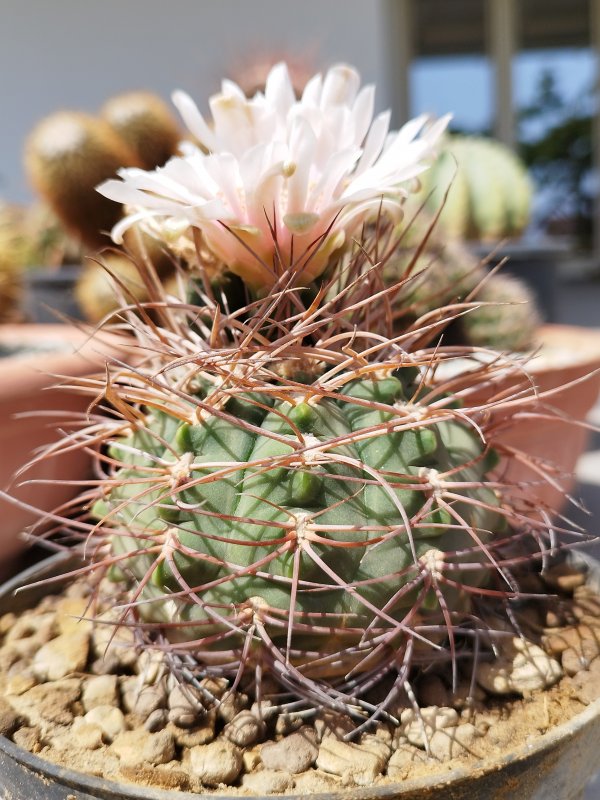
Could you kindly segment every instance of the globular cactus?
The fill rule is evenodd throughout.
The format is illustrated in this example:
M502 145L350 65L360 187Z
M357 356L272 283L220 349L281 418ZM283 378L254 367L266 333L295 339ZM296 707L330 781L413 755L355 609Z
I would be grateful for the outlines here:
M151 575L144 620L176 624L169 637L180 641L206 639L208 651L227 651L243 650L245 631L254 611L265 610L265 646L273 641L283 648L289 634L295 662L303 662L320 652L321 671L330 654L330 669L343 673L368 654L364 632L372 628L390 633L415 602L422 567L434 555L443 562L446 553L473 550L475 529L483 542L504 528L497 493L481 484L493 462L476 433L457 420L414 422L415 408L427 414L427 402L409 404L416 387L406 383L405 373L414 378L411 368L377 378L355 379L327 398L311 387L299 393L283 383L229 397L216 414L209 410L218 395L212 374L193 376L197 389L188 399L187 421L181 422L181 397L177 414L150 412L142 429L110 447L113 459L127 462L115 472L95 513L116 527L112 552L131 555L121 560L121 567L141 582ZM449 503L435 489L438 476L450 474L457 485L455 502ZM478 585L486 571L455 575L468 585ZM438 606L434 591L423 599L431 610ZM209 404L194 419L196 401ZM345 656L338 652L341 641L348 652ZM385 432L396 423L401 430ZM189 595L192 586L199 602Z
M465 342L471 345L504 350L523 351L531 348L535 345L536 333L541 323L534 294L521 280L507 274L495 274L486 279L474 297L475 302L481 304L460 318L460 325Z
M119 583L124 594L121 620L136 631L140 645L165 651L169 658L183 659L199 675L220 675L260 694L257 672L270 674L286 693L310 706L329 705L363 720L375 711L362 698L368 687L388 675L408 683L424 660L454 659L458 639L466 648L477 609L489 597L505 602L519 593L509 575L512 564L536 559L522 542L542 542L548 520L516 488L497 480L498 455L486 427L491 418L484 406L464 407L459 392L511 367L502 358L444 382L429 380L439 363L468 355L468 349L416 348L418 329L402 338L363 326L374 300L361 301L365 281L353 281L318 309L300 289L272 304L268 299L226 315L223 305L203 294L201 306L166 295L162 324L149 317L157 308L121 310L120 321L130 318L140 346L138 363L130 368L117 364L108 371L104 392L113 409L109 418L93 416L89 428L77 435L82 446L97 447L102 480L95 480L82 500L93 519L75 524L93 567ZM99 385L87 388L97 397Z
M135 91L115 96L109 99L101 109L100 114L118 134L135 154L143 168L150 169L163 165L171 156L175 155L182 138L181 131L168 107L161 98L151 92Z
M114 176L121 166L138 166L138 158L118 134L105 122L85 113L66 111L49 115L37 125L27 139L25 150L25 167L32 184L54 211L68 230L80 238L88 247L95 248L109 243L110 231L122 216L122 207L104 198L95 191L95 187L104 180Z
M86 319L91 322L96 323L108 316L122 305L148 301L148 290L141 277L139 268L127 256L114 253L105 253L97 260L87 260L75 286L75 296L78 304Z
M98 588L104 575L119 583L119 620L135 633L137 645L163 652L166 665L184 665L191 678L221 677L262 701L264 674L278 684L271 696L295 711L327 706L351 714L362 728L379 716L398 725L392 706L422 668L447 660L456 679L460 657L473 665L493 636L485 609L505 614L521 591L511 570L540 564L558 546L548 509L530 497L522 483L510 485L504 467L516 451L495 442L498 420L510 420L521 407L532 413L537 396L520 389L466 405L498 375L520 378L512 357L474 358L469 347L445 346L440 339L456 309L415 318L405 331L395 329L394 301L407 287L406 275L385 282L384 230L372 213L386 214L381 192L422 171L423 146L433 145L441 129L433 125L432 141L414 142L415 124L398 137L386 137L386 116L374 123L377 142L396 142L376 166L377 147L354 176L360 147L326 179L338 187L345 168L356 180L356 194L335 197L336 217L305 246L299 223L322 223L320 201L291 220L287 242L275 221L259 232L244 227L240 195L234 196L228 134L245 100L229 84L214 104L223 116L221 160L200 152L171 163L173 174L156 173L173 203L159 211L140 185L149 185L138 171L126 175L157 235L183 226L194 243L204 233L214 256L229 266L244 251L245 300L234 308L203 273L195 288L198 300L161 295L119 312L119 330L128 325L138 341L132 366L116 361L99 380L84 379L82 388L110 415L93 413L52 454L77 446L97 451L97 469L77 513L71 504L65 526L72 531ZM259 106L284 132L290 129L303 163L280 162L286 146L272 147L272 123L259 129L267 136L261 155L278 156L274 168L256 174L260 213L294 199L290 189L307 191L314 158L324 159L310 125L300 126L291 83L279 65ZM358 94L358 75L345 65L314 81L303 98L324 130L353 122L352 141L366 137L370 122L369 93ZM218 227L209 213L216 184L208 181L194 217L177 183L218 162L237 217ZM364 236L347 261L332 255L339 225L354 231L360 221ZM246 113L248 145L256 156L257 119ZM438 367L466 359L469 369L438 378ZM373 704L369 690L383 684L384 700ZM320 144L338 151L338 138L327 135ZM122 184L112 182L107 193L122 196ZM189 118L198 123L192 104L183 99ZM548 475L536 461L535 480ZM153 278L140 269L140 278L149 286ZM294 174L303 184L284 185ZM353 218L337 219L341 207ZM400 173L391 169L402 154Z
M23 271L27 255L27 241L24 229L24 212L20 208L10 205L0 204L0 322L18 321L21 315L20 307L23 290Z
M405 284L399 292L395 301L396 310L401 318L415 320L424 314L464 300L484 278L485 271L478 260L463 246L456 242L449 241L442 245L438 237L432 237L426 248L418 256L413 248L402 249L401 245L386 263L383 277L388 285L404 280Z
M439 227L450 238L490 241L519 236L528 225L533 191L531 180L524 165L508 147L491 139L467 136L449 136L437 161L423 177L421 191L411 204L414 209L423 202L427 211L432 214L440 212Z

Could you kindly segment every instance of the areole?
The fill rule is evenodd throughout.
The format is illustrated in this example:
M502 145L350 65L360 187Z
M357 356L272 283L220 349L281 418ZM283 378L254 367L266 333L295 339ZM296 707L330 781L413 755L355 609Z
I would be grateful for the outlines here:
M310 795L316 800L443 800L581 800L587 783L597 767L597 755L600 749L600 699L568 722L495 759L482 760L471 766L385 786L343 790L331 793ZM30 800L35 797L50 800L197 800L203 795L161 790L112 782L59 767L31 754L4 737L0 737L0 772L4 797L14 800ZM24 610L41 598L48 587L26 589L16 595L14 590L38 580L64 573L76 561L61 554L29 569L3 585L0 591L0 612ZM239 795L210 792L203 796L231 800ZM294 795L289 793L284 796L290 800L298 800L307 795Z

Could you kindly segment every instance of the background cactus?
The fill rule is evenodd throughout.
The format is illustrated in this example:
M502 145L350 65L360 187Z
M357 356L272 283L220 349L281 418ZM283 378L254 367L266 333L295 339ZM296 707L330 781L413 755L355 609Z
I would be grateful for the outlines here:
M503 350L521 351L529 349L535 344L536 332L541 323L533 294L525 284L517 278L500 273L488 277L474 296L475 301L481 304L462 316L459 323L464 340L471 345Z
M68 230L81 237L85 244L93 248L108 244L110 231L122 216L122 208L98 194L94 188L102 181L113 176L121 166L138 166L138 159L128 146L108 124L88 114L64 111L53 114L41 121L31 133L25 146L25 166L30 179L38 192L49 204Z
M181 132L170 110L160 97L150 92L135 91L115 96L109 99L101 109L100 114L119 135L135 154L143 168L152 169L163 164L176 153L182 138Z
M20 317L20 303L23 290L23 271L27 253L27 243L22 226L23 214L21 209L5 204L0 204L0 322L18 321Z
M532 193L532 184L525 167L516 155L507 147L496 141L480 137L451 136L446 139L444 149L431 169L422 177L422 188L417 202L425 202L426 209L433 214L437 213L444 202L440 215L440 226L448 236L485 241L495 241L502 238L519 236L529 223Z

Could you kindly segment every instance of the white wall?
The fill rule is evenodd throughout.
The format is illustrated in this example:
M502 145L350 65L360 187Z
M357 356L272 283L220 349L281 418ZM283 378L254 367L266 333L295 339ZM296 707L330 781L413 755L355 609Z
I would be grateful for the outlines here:
M61 107L95 111L111 94L135 88L149 88L168 98L173 88L184 88L204 108L207 97L217 89L229 65L247 53L271 48L279 52L289 47L292 54L315 53L319 68L341 59L356 65L365 81L378 84L377 107L389 106L385 75L383 0L94 0L0 0L0 197L20 202L31 197L20 161L24 137L39 118Z

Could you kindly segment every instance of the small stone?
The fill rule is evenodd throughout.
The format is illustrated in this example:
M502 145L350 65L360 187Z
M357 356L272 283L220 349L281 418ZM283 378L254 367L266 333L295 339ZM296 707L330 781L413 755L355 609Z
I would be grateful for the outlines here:
M21 695L11 697L11 704L28 719L31 725L41 725L48 722L64 725L70 724L73 719L73 711L81 694L81 678L70 678L55 682L36 685Z
M0 698L0 735L7 737L11 736L14 731L19 727L23 720L8 701Z
M600 659L596 659L590 666L589 670L581 670L570 679L570 686L576 698L586 705L590 704L600 698Z
M58 749L69 750L76 748L87 750L97 750L103 745L103 736L100 726L86 722L82 717L75 718L71 727L66 733L62 733L52 739L53 746Z
M254 794L261 795L280 793L284 792L293 785L293 780L292 775L288 772L265 769L253 773L244 775L241 782L241 786Z
M104 740L109 743L113 742L119 735L126 731L126 722L123 713L119 708L112 706L97 706L87 712L83 718L87 723L96 724L101 728Z
M132 669L136 666L139 655L137 649L133 630L122 626L115 628L119 618L118 612L111 610L100 615L92 631L92 653L97 662L94 663L94 671L100 674L112 672L120 668ZM105 662L105 669L101 667L102 662Z
M99 676L90 676L84 682L82 688L82 701L84 709L87 712L99 706L116 706L118 698L117 691L117 677L114 675L101 675Z
M197 693L193 692L190 686L183 686L178 684L169 692L167 705L169 710L168 719L179 727L185 728L189 728L197 726L205 712L204 708L197 697Z
M224 696L217 707L218 716L226 723L231 722L235 716L248 707L249 699L246 694L239 692L233 692Z
M391 755L392 750L391 746L391 742L385 741L382 737L372 733L365 733L360 738L359 744L361 748L375 754L387 763Z
M13 733L12 738L13 742L18 746L33 753L39 753L42 748L42 739L40 729L36 726L24 727L20 728Z
M168 720L168 711L160 708L150 713L144 724L145 729L151 732L155 732L163 729L167 726Z
M272 770L285 770L294 774L303 772L311 767L316 761L319 749L314 739L314 733L308 734L308 728L304 732L298 731L276 742L270 742L262 746L260 753L262 761L265 767Z
M59 634L68 634L91 633L93 626L92 620L83 619L88 611L88 602L86 598L80 598L66 597L60 599L55 606L56 614L56 623Z
M159 651L143 651L139 656L136 662L135 669L136 673L140 676L140 683L149 686L156 684L166 675L166 667L163 654Z
M371 784L383 771L385 767L385 760L353 743L343 742L327 735L323 740L319 749L316 765L321 770L334 774L358 785L366 786Z
M33 655L35 651L41 645L48 642L55 635L55 613L24 612L5 635L5 643L11 643L19 648L22 654Z
M199 745L203 745L213 741L215 737L216 712L213 708L204 715L199 726L191 728L181 728L170 722L168 728L174 736L178 745L187 748L192 748Z
M469 752L471 746L477 735L477 729L470 723L466 723L453 727L435 731L429 740L429 749L433 757L440 761L444 761Z
M555 684L562 676L562 669L559 663L538 646L516 637L503 647L505 654L493 661L480 664L477 671L477 681L489 693L502 695L515 693L524 694L533 691L545 689Z
M147 785L164 789L171 789L179 792L186 791L190 788L188 775L183 769L173 769L170 765L166 766L160 765L150 767L138 764L132 766L125 764L120 764L119 771L124 778L132 783L139 785Z
M217 701L223 698L226 693L229 686L227 679L223 678L207 677L209 678L203 678L200 682L201 692L201 696L206 696L206 698L214 704Z
M242 767L242 755L241 750L226 739L218 739L211 743L192 748L190 752L190 767L194 775L200 779L203 785L215 787L221 784L229 785L237 779Z
M124 679L122 686L122 691L123 705L125 709L143 721L145 721L151 713L158 709L166 707L167 701L167 697L166 688L164 680L159 680L157 683L146 685L137 677L129 677Z
M338 739L342 739L347 734L352 733L356 726L351 717L331 710L320 711L315 717L314 726L317 736L318 743L328 737L332 737Z
M12 676L7 679L5 689L5 693L7 696L14 695L22 695L38 683L37 678L32 673L20 672L20 673Z
M561 659L562 666L566 674L572 676L582 670L588 669L593 661L597 658L600 653L599 642L595 639L585 638L581 638L576 647L570 647L564 650Z
M133 766L140 764L163 764L173 760L175 753L174 738L170 732L166 730L155 733L151 733L143 729L122 732L116 737L111 746L113 751L118 755L122 764Z
M410 770L415 764L426 763L429 759L425 752L421 749L407 742L398 746L392 754L388 763L387 774L390 778L397 780L403 780L407 777Z
M323 794L338 791L342 784L341 779L337 776L316 769L312 769L294 776L294 793L298 796L303 796L318 793Z
M420 713L413 709L407 709L401 713L401 722L403 731L409 742L418 747L425 747L427 741L431 738L435 731L457 726L459 722L459 715L454 708L433 706L420 709Z
M0 616L0 637L5 636L11 629L16 623L18 618L13 612L9 612Z
M243 762L243 770L247 773L254 771L260 767L261 763L261 748L257 746L256 747L244 749L242 756Z
M300 729L304 724L304 720L301 715L291 713L282 713L277 716L275 724L275 732L276 736L286 736Z
M256 743L264 734L264 724L248 710L244 710L235 716L232 721L227 724L223 731L223 736L236 745L240 747L250 746Z
M57 681L73 673L83 672L86 666L89 652L89 633L81 633L63 634L43 645L35 655L32 666L34 674L42 681Z

